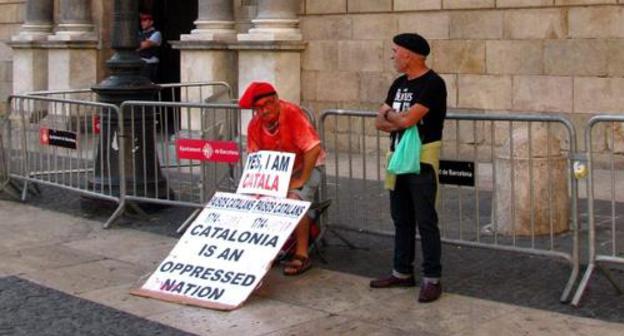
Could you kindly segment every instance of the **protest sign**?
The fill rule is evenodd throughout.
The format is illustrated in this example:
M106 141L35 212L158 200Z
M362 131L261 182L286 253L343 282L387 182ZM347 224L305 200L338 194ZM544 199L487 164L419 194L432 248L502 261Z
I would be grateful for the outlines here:
M243 174L236 192L239 194L247 194L264 195L285 198L287 194L295 158L295 154L291 153L270 151L258 151L248 155L245 165Z
M187 304L222 310L232 310L240 306L250 295L270 268L273 260L284 243L310 206L309 202L287 199L279 199L271 197L258 198L250 196L217 192L168 255L140 289L134 290L132 294L160 299L167 301Z

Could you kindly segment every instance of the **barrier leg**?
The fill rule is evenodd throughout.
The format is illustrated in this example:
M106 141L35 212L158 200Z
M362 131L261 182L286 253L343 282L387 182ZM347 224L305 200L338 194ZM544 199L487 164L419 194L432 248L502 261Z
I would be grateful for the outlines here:
M574 307L578 307L578 306L583 295L594 270L596 264L592 263L590 264L589 264L581 281L573 298L571 303Z
M41 190L37 184L30 184L31 190L34 195L39 195L41 194Z
M134 212L137 216L145 218L149 217L146 212L142 209L135 203L129 202L131 203L128 203L129 206Z
M28 191L28 181L24 181L23 187L22 188L21 201L24 202L26 201L26 199Z
M620 286L618 285L613 276L610 270L604 266L597 264L598 269L602 272L615 289L619 295L623 294L624 292Z
M125 208L125 202L123 201L122 200L114 212L108 220L104 223L103 228L107 229L116 221L118 217L120 217L123 212Z
M11 197L16 199L20 199L21 191L18 186L17 187L13 181L9 181L2 187L0 187L0 192L4 192L10 196Z
M203 209L196 209L178 228L176 231L178 234L183 233L186 229L197 216L201 211Z
M569 302L569 298L579 273L579 267L578 262L577 264L573 266L573 269L569 279L560 299L560 303L565 303Z

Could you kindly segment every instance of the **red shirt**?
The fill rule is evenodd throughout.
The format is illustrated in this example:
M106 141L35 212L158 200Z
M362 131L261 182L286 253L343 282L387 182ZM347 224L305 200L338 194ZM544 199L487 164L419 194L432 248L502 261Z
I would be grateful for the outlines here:
M295 153L295 160L293 174L300 172L303 168L303 154L321 143L320 139L315 129L304 112L298 106L280 99L280 106L279 125L274 134L270 134L262 125L262 120L260 115L255 115L250 122L248 127L247 142L247 149L249 153L261 150L268 150ZM322 148L315 166L323 165L325 160L325 153Z

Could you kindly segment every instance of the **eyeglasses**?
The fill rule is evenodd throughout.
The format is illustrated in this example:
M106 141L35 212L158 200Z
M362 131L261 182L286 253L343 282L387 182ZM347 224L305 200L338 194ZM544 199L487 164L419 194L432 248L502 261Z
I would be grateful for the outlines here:
M265 99L264 100L261 104L254 104L253 109L256 110L262 110L266 108L268 106L275 104L275 99L274 97L270 97Z

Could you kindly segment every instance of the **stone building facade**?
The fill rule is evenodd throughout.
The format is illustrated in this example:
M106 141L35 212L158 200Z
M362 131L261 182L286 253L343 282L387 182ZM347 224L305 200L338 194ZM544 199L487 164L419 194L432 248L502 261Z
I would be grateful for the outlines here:
M300 102L318 111L327 108L376 109L395 75L390 60L391 37L398 32L416 31L428 38L432 45L432 55L428 62L447 82L450 106L499 112L561 113L569 117L579 126L595 113L624 113L624 0L187 0L198 2L195 28L170 44L181 53L180 76L181 81L210 80L227 80L236 88L244 87L253 78L273 81L286 98ZM112 0L36 0L38 4L48 3L54 10L39 10L35 21L46 15L47 32L28 23L27 6L32 0L0 0L0 99L4 101L9 93L33 89L57 89L87 87L105 76L104 63L110 54L109 42ZM36 76L55 76L53 82ZM43 70L46 64L64 64ZM41 34L45 35L44 42L36 42Z

